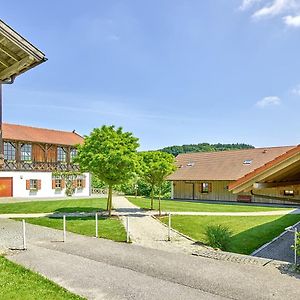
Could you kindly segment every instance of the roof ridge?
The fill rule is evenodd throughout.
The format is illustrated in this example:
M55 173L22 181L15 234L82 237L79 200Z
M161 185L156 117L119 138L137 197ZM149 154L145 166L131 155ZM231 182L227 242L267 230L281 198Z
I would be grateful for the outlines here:
M29 127L29 128L45 130L59 132L75 134L81 137L83 137L75 131L76 132L72 131L69 131L56 129L52 129L41 127L32 126L28 125L24 125L18 124L8 123L4 122L3 125L10 125L22 127Z
M205 154L222 153L234 152L241 151L253 151L258 150L282 148L290 148L292 149L298 146L296 145L291 145L289 146L280 146L262 147L255 148L241 149L224 150L214 151L204 151L192 152L180 153L176 156L182 155L197 154Z

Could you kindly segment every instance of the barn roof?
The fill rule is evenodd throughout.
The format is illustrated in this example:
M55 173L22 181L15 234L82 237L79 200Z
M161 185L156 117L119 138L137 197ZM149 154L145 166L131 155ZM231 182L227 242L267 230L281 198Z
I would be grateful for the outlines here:
M28 70L38 65L47 60L44 53L43 53L24 38L14 30L1 20L0 21L0 82L13 81L15 77Z
M12 140L30 142L34 142L51 144L66 145L74 146L83 142L83 137L78 134L74 131L72 132L41 128L12 124L3 123L3 140Z
M178 169L167 178L174 181L179 180L223 180L234 181L245 176L246 174L250 173L294 148L296 146L285 146L283 147L274 147L258 148L242 150L236 150L216 152L204 152L180 154L176 157L176 162Z

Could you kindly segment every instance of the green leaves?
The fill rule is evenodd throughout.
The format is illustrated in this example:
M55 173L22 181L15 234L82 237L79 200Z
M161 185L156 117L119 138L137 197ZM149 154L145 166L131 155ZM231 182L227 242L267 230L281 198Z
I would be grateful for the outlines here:
M131 132L123 132L122 128L116 128L113 126L103 126L100 128L95 128L90 135L85 137L84 144L79 146L76 161L79 163L82 170L91 172L99 179L103 181L108 185L122 184L132 177L137 165L137 149L139 146L138 139L133 136Z

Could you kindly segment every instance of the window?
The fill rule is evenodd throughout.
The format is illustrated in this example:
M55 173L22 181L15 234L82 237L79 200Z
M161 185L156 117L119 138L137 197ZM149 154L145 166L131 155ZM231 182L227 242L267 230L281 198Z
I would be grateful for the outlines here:
M16 150L14 146L9 142L4 142L4 159L7 160L15 160L16 154Z
M246 165L251 165L252 163L252 159L246 159L248 160L244 160L243 164Z
M78 189L82 189L84 187L83 184L83 179L77 179L77 184L76 185Z
M284 192L284 196L294 196L295 194L293 190L285 190Z
M57 161L60 162L65 162L66 160L66 153L64 149L62 148L64 147L58 147L57 150Z
M38 180L36 179L30 179L30 190L37 190L38 188Z
M204 182L202 182L200 187L201 189L201 193L209 193L210 191L210 187L211 187L210 183Z
M62 180L60 179L55 179L55 189L61 189L62 187Z
M72 162L75 157L76 157L77 153L77 149L73 148L72 150L71 148L70 155L70 161Z
M21 160L24 161L29 161L31 160L32 152L32 145L30 144L23 144L21 147Z

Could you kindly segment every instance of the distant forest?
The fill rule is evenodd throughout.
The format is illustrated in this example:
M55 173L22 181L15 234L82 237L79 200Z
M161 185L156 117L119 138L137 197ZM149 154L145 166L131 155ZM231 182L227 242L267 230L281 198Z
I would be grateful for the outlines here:
M222 143L214 144L204 143L201 143L197 144L191 144L179 146L169 146L159 150L165 152L172 154L176 156L181 153L196 152L205 152L224 151L229 150L244 149L248 149L255 148L254 146L247 144L242 143L230 144L220 144Z

